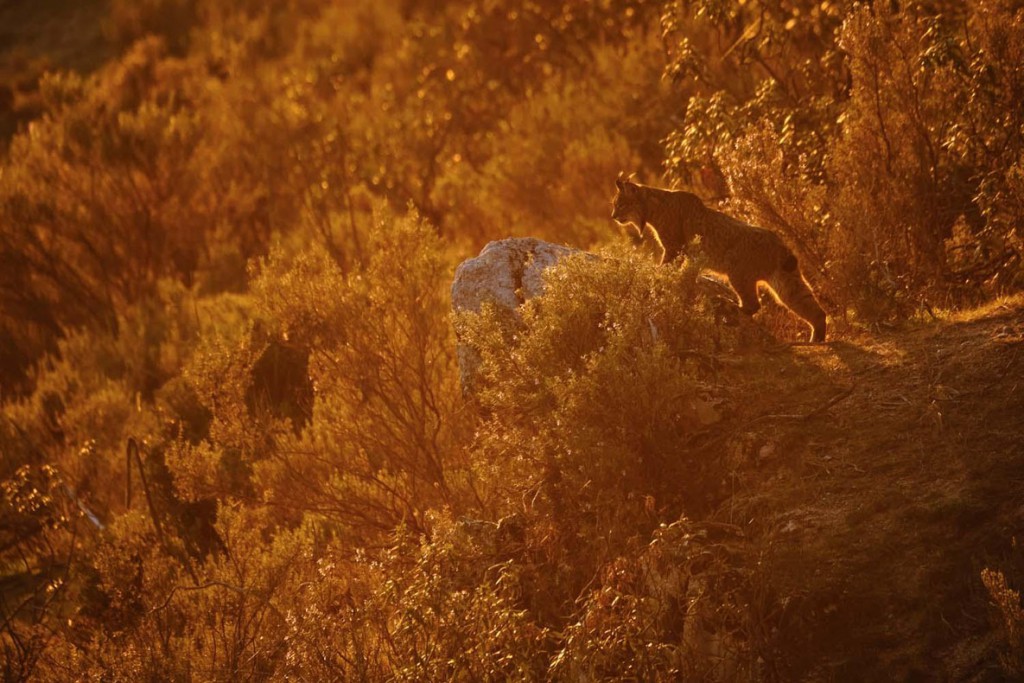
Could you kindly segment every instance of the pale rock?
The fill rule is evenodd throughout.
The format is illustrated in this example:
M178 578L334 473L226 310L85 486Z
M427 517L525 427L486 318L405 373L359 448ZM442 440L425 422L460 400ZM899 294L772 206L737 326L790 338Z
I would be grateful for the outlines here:
M451 289L451 299L453 312L479 312L484 302L491 301L499 310L518 317L518 308L528 300L544 292L543 273L564 257L580 251L534 238L509 238L504 240L489 242L477 257L467 259L457 268ZM480 361L479 352L460 341L457 351L461 383L465 392L472 387ZM456 318L456 332L458 336L458 322Z

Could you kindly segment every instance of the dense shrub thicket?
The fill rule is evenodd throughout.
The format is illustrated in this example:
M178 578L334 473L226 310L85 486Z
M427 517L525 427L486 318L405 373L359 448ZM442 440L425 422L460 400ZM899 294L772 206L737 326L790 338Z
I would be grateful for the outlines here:
M726 461L715 452L717 423L743 411L719 378L717 354L739 342L698 280L699 259L664 268L620 248L608 212L613 179L624 168L694 191L786 236L833 317L851 322L908 316L929 305L956 306L1022 287L1024 193L1024 7L1014 1L862 3L826 0L489 2L343 1L111 0L105 26L119 56L92 74L50 73L37 86L40 114L10 139L0 169L0 660L5 680L309 680L772 679L785 665L769 626L773 598L754 568L759 550L735 528L706 519L725 495ZM458 318L461 340L479 348L483 362L479 390L463 397L454 363L456 342L447 293L455 263L493 239L520 233L597 250L602 258L572 257L548 273L547 290L512 321L489 310Z

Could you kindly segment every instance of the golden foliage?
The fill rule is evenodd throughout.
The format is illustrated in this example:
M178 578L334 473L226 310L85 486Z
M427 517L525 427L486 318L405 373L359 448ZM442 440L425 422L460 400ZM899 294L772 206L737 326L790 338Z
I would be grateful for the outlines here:
M55 72L0 88L0 120L21 121L0 162L0 663L5 680L508 680L710 677L777 678L772 596L748 538L702 520L725 498L728 464L719 451L735 398L759 384L727 387L719 370L739 338L698 279L699 256L664 268L622 250L607 214L613 179L621 169L690 187L785 236L834 317L905 317L930 301L953 305L1020 287L1024 196L1024 14L1009 2L873 4L813 0L484 2L255 0L115 0L100 4L112 59L91 73ZM456 262L509 233L536 236L590 250L547 271L546 290L511 318L489 309L451 319L448 292ZM455 364L456 343L471 344L483 358L479 392L463 397ZM999 574L985 574L1013 641L1020 602Z

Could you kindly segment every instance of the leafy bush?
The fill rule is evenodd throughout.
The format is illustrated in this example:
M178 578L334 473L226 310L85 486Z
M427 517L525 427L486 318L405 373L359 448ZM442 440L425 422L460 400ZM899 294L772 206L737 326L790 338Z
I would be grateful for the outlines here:
M591 78L582 81L573 74L558 73L545 77L536 89L510 105L503 121L477 150L460 151L438 180L438 201L446 210L446 229L477 240L496 235L520 234L568 243L581 247L608 241L614 230L608 218L610 197L614 190L611 180L623 169L655 168L658 158L649 141L662 138L670 129L673 108L678 104L669 89L657 79L659 45L654 34L639 34L625 48L595 57ZM484 152L482 163L473 161Z
M179 485L187 490L241 496L252 485L266 503L296 513L316 511L364 538L372 530L384 534L400 522L421 530L427 508L459 504L468 475L460 452L466 421L458 393L449 328L442 323L448 308L445 293L451 272L437 237L414 213L400 218L383 213L367 243L373 255L365 269L346 274L324 249L313 249L291 258L279 250L255 267L253 289L259 321L248 338L211 340L188 371L197 394L213 415L210 433L213 446L187 449L174 457L184 461L201 458L207 465L178 467ZM236 479L223 469L240 457L252 469L240 490L223 490L224 482ZM263 371L260 362L273 347L282 350ZM270 383L260 385L262 372Z
M1001 621L1000 628L1008 648L1000 657L1005 673L1012 676L1019 675L1024 671L1024 658L1021 653L1024 649L1024 615L1019 592L1009 587L1004 573L996 570L986 569L981 572L981 579L997 612Z
M490 543L494 534L474 532L470 526L445 515L433 518L431 538L418 541L400 529L378 561L361 554L352 561L324 558L318 567L320 579L312 589L315 595L294 618L293 654L304 670L326 677L402 680L476 680L537 679L543 676L545 646L551 634L535 625L519 606L514 565L497 561Z
M574 597L602 563L631 539L651 529L658 512L700 509L717 488L715 464L688 456L687 439L699 432L709 418L705 400L711 392L704 361L713 348L713 323L708 305L698 297L694 263L682 269L658 267L635 256L625 258L578 255L566 259L546 274L546 294L528 302L518 323L485 311L477 320L469 313L461 322L465 342L479 348L483 360L478 400L485 417L479 428L474 458L484 504L497 516L523 513L533 525L556 572L538 572L535 581L552 584L537 594ZM537 608L556 612L570 608L548 604Z

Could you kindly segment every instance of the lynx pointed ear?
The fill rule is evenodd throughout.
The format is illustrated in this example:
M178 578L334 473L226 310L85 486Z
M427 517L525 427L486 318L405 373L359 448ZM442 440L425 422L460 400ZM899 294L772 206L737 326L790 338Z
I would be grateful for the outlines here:
M629 175L625 180L627 181L625 182L635 182L636 173L634 172Z
M620 171L617 178L615 182L617 188L622 189L624 182L624 173Z

